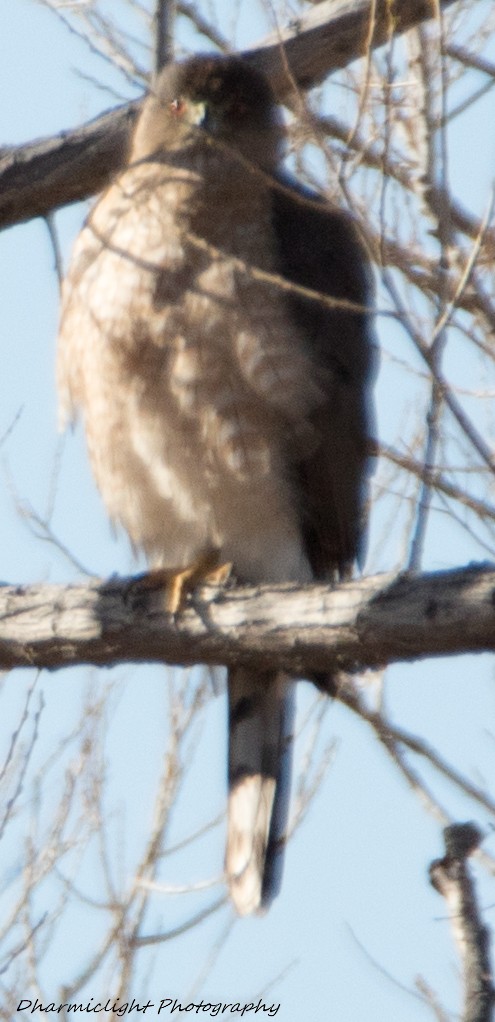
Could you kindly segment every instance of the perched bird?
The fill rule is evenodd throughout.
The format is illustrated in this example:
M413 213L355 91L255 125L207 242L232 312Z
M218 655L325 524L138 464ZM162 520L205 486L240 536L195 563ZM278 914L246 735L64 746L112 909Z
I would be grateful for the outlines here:
M268 81L250 65L234 57L197 56L162 70L141 109L126 166L95 204L77 240L63 289L58 358L58 381L63 422L83 414L92 469L111 519L125 528L134 547L145 552L150 567L188 569L209 561L212 550L220 563L231 562L237 580L252 583L346 578L362 551L365 530L373 350L369 311L371 292L367 258L351 218L290 179L280 166L283 129ZM278 892L287 823L293 707L293 682L284 672L254 670L240 666L229 671L229 787L226 874L233 903L241 915L266 907ZM359 305L361 310L332 303L330 297Z

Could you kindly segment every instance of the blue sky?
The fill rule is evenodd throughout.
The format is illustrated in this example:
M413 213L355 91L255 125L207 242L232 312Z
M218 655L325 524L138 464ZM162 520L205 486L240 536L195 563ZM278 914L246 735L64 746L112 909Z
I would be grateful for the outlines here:
M253 1000L269 986L266 997L281 1005L278 1016L284 1022L321 1017L344 1021L365 1013L370 1022L398 1016L405 1022L432 1016L414 994L414 977L423 975L451 1011L458 1010L457 960L442 901L427 883L428 862L442 852L440 828L409 790L370 731L339 704L328 705L322 743L334 743L331 765L308 815L289 847L282 894L265 918L238 921L198 992L208 1000ZM53 502L52 527L58 538L93 575L129 572L134 566L124 537L113 538L88 468L81 431L61 442L57 433L54 364L59 292L47 226L39 220L0 234L3 293L2 310L0 438L9 432L0 450L0 579L15 583L74 580L81 576L53 545L35 535L21 509L31 507L43 517ZM113 687L106 713L107 828L114 872L125 886L151 820L153 793L167 739L167 680L161 668L118 666L100 673L83 668L43 675L36 684L47 702L24 796L27 805L39 766L76 724L87 688ZM0 113L0 142L14 144L70 128L113 106L113 98L76 72L112 81L112 74L57 19L33 0L3 0L0 17L4 101ZM391 718L437 747L445 758L487 785L495 770L493 658L481 656L395 667L388 672L386 696ZM178 842L225 809L225 699L210 699L186 750L191 763L171 820L170 843ZM135 998L198 997L196 984L231 913L226 908L192 933L142 953L132 992ZM451 136L451 177L457 193L474 212L484 211L493 179L495 141L488 137L480 153L474 146L482 123L493 122L493 94L489 94L474 112L457 122ZM47 950L40 974L44 998L58 1001L58 988L83 966L102 928L98 913L79 903L72 906ZM220 875L224 835L222 822L203 842L170 859L166 882L176 886ZM481 558L480 549L438 513L431 529L426 566L434 569ZM404 412L413 418L414 391L395 387L395 372L385 360L377 390L380 430L394 436ZM17 671L3 680L1 692L0 762L15 727L31 672ZM411 760L455 819L475 818L488 831L488 814L469 803L422 764ZM196 895L157 895L149 924L169 929L189 917ZM237 42L243 46L261 37L267 29L255 5L243 3ZM102 882L94 846L79 865L76 880L88 897L97 897ZM65 262L85 209L75 206L57 214L56 220ZM377 552L375 540L386 530L387 508L373 522L370 564L381 569L395 566L395 542ZM43 796L41 828L57 807L71 750L51 773L51 785ZM21 819L0 852L0 888L15 872L15 843L24 831ZM399 357L413 359L404 338L379 322L380 340ZM493 922L493 885L478 871L487 924ZM104 972L84 989L88 997L112 996ZM55 883L39 890L39 911L54 903ZM300 717L315 697L309 687L301 684ZM470 366L462 351L452 365L461 378ZM204 895L204 905L221 893L219 886ZM485 849L495 851L490 833ZM329 91L338 103L339 89Z

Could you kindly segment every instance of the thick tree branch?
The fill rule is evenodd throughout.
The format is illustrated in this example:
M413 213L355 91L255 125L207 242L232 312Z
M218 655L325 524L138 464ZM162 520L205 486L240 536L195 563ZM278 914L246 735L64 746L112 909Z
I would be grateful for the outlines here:
M92 582L65 587L56 585L4 586L0 589L0 669L27 666L55 668L83 663L107 665L123 661L162 661L169 664L235 664L239 662L282 667L301 677L314 672L353 672L370 667L425 657L495 649L495 565L477 565L451 571L427 574L416 577L381 575L343 584L334 589L324 585L297 587L291 584L221 589L206 586L192 594L186 609L174 619L163 612L164 590L153 576Z
M260 46L244 54L269 76L281 101L295 84L302 88L308 88L320 82L331 72L349 65L354 60L363 56L370 49L376 49L395 36L399 35L433 16L436 5L428 0L358 0L324 0L286 28L264 40ZM445 10L457 0L440 0L440 9Z
M110 178L124 163L131 133L140 105L136 102L109 112L71 132L63 132L52 138L39 140L28 145L6 150L0 156L0 228L24 222L39 216L45 216L51 211L69 203L82 200L102 190Z
M110 177L123 164L132 127L140 104L134 103L102 115L81 128L0 153L0 229L44 215L63 205L84 199L102 190ZM307 87L320 81L328 74L362 56L368 47L379 47L392 35L403 32L431 16L434 8L430 0L403 0L392 4L388 0L324 0L278 37L272 37L253 50L244 52L244 56L268 74L281 101L296 85ZM441 9L449 7L456 0L440 0Z

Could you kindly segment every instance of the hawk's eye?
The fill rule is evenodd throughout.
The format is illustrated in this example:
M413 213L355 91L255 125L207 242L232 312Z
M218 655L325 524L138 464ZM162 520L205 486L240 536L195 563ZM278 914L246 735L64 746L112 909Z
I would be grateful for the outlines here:
M176 98L170 102L169 107L171 113L179 117L183 112L185 108L185 104L184 100L180 98Z

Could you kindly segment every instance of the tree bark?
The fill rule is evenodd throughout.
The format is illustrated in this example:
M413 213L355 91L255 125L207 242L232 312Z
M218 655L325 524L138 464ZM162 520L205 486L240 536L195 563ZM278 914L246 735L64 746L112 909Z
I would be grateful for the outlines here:
M463 970L464 1004L461 1022L492 1022L495 999L490 958L490 937L488 928L484 925L477 899L475 885L466 859L480 846L483 835L473 823L451 825L444 830L446 854L442 859L436 860L430 866L430 880L435 889L445 898L458 947Z
M22 146L0 151L0 229L47 214L68 203L83 200L103 189L125 160L130 136L140 104L136 102L106 113L80 128ZM259 47L241 54L270 76L278 98L282 101L297 86L306 88L317 83L333 71L345 66L365 53L432 16L434 6L430 0L374 0L324 0L278 36L267 39ZM442 11L457 0L439 0Z
M184 610L175 617L163 612L165 588L155 574L105 581L97 580L65 587L56 585L6 586L0 587L0 668L27 667L59 668L82 663L109 665L124 661L159 661L169 664L251 664L266 668L276 666L303 678L314 673L358 672L370 667L434 656L495 650L495 565L471 565L462 569L416 576L378 575L332 587L319 584L300 587L290 584L235 588L204 586L191 594Z
M242 54L269 76L278 98L282 101L295 85L306 89L319 83L330 73L344 67L390 40L433 16L436 5L430 0L377 0L324 0L299 19L295 19L285 28L267 38L257 47ZM440 0L440 9L445 10L457 0Z

